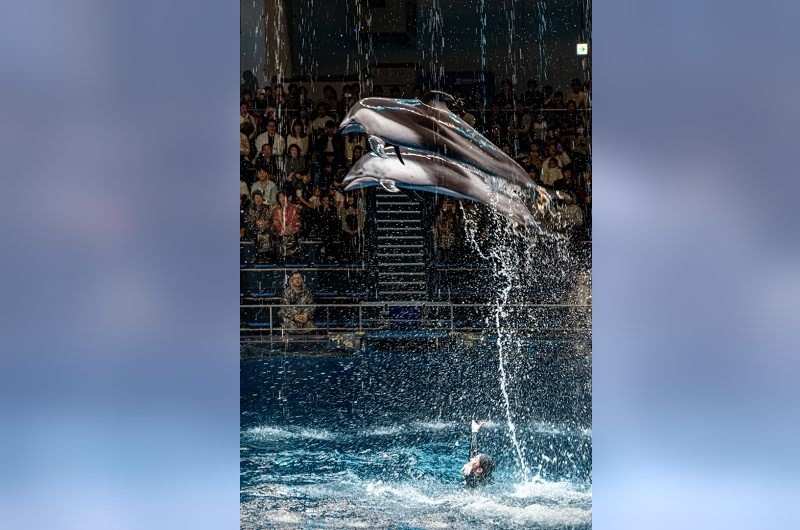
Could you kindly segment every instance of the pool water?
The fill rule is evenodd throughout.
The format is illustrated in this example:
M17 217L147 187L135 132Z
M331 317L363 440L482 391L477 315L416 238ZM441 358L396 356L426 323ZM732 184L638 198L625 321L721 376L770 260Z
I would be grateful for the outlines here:
M591 458L590 361L569 343L531 343L527 354L509 359L508 386L514 423L526 470L522 466L509 436L509 428L499 393L497 359L489 347L449 348L424 345L400 350L370 347L363 352L346 357L284 355L241 362L241 528L381 528L404 529L451 528L591 528ZM493 483L473 489L466 488L459 470L469 456L469 422L473 417L488 420L478 436L481 450L492 455L496 463Z

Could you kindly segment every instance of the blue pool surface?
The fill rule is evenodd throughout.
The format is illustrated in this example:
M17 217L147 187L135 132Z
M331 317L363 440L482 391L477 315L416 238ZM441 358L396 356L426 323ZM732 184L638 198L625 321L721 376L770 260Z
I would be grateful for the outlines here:
M497 356L486 346L469 351L426 346L401 351L368 347L364 352L345 357L282 355L241 362L241 523L243 529L322 528L416 529L451 528L591 528L591 432L590 361L569 344L531 344L527 352L507 359L508 385L512 414L525 468L520 463L510 437L498 381ZM472 417L489 420L480 433L480 449L493 455L496 462L494 482L486 486L468 490L459 473L469 451L469 422Z

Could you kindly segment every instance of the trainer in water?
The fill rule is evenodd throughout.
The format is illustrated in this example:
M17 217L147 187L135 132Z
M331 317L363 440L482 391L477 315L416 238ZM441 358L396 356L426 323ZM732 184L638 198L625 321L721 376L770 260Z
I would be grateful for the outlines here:
M462 468L462 474L464 475L467 486L474 487L480 484L485 484L491 481L494 464L492 457L486 454L480 453L477 441L477 434L483 424L472 420L471 425L471 438L469 460Z

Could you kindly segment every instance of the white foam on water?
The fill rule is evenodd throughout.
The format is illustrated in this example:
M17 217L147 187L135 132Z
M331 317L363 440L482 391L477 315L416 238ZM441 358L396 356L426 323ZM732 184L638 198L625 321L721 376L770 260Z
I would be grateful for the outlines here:
M246 437L264 440L265 439L278 439L301 438L320 440L330 440L336 438L338 435L330 431L321 429L303 428L284 428L268 426L264 425L250 428L243 432Z

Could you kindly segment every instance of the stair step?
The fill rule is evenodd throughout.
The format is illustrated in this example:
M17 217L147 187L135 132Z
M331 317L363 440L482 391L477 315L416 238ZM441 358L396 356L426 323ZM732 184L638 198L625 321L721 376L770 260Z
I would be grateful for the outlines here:
M377 248L421 248L424 246L423 243L411 244L406 244L402 245L393 243L389 243L383 244L379 243Z
M425 291L418 291L420 290L412 291L381 291L379 290L378 294L381 295L425 295L428 293Z

